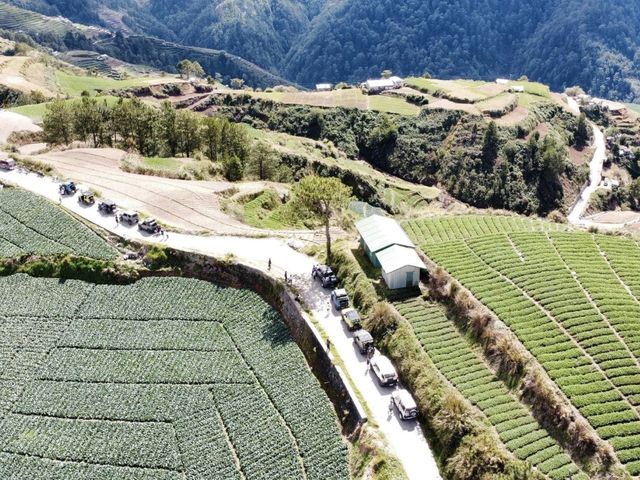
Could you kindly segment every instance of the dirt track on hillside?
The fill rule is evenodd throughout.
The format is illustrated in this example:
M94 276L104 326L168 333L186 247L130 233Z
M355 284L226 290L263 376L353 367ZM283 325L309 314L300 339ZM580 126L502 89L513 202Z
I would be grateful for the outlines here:
M120 207L140 211L152 216L164 223L189 231L208 231L220 234L252 235L273 234L277 232L254 228L246 225L222 211L223 193L231 188L239 189L244 193L258 192L269 185L264 182L248 182L237 184L221 181L199 181L181 180L128 173L120 170L119 163L126 153L116 149L77 149L60 152L53 152L33 157L51 165L63 176L95 190L104 198L112 198ZM283 234L290 234L295 232L279 232ZM305 234L310 233L302 231L296 233Z

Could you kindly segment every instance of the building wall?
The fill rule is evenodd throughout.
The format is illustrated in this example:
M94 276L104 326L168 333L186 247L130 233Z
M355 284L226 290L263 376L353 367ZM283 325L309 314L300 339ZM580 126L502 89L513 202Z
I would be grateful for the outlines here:
M406 288L406 278L407 272L413 272L413 286L417 286L419 282L420 274L420 269L412 266L407 266L390 273L388 273L383 271L383 277L388 288L395 289Z

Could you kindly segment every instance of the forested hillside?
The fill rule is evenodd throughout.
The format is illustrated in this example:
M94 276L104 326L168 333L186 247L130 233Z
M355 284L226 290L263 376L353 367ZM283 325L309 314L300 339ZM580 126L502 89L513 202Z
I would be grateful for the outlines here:
M194 0L150 0L143 2L132 0L10 0L9 3L50 15L64 15L75 21L100 25L130 33L142 33L188 45L218 49L240 56L290 80L309 86L318 81L359 81L388 68L401 75L429 72L438 77L490 78L525 75L548 84L555 90L579 83L590 93L632 101L640 99L640 5L638 1L612 0L605 2L594 0L537 0L530 2L487 0L474 1L464 0L360 0L329 2L322 0L280 0L233 2Z

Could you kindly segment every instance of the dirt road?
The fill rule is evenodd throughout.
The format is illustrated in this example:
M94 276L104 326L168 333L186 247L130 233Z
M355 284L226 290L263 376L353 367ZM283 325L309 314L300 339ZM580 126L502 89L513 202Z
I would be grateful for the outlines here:
M234 255L237 261L267 271L268 259L272 261L271 274L279 278L286 272L298 289L311 315L317 320L331 342L332 351L339 356L355 387L361 394L371 415L385 437L391 450L400 460L410 480L441 480L437 465L419 424L414 421L401 421L395 411L390 415L388 410L392 389L380 388L366 368L366 359L357 352L350 333L343 327L338 313L329 306L329 294L317 283L312 280L310 275L313 264L313 259L291 248L283 238L248 238L228 236L206 236L175 233L171 232L166 239L141 234L137 228L117 224L112 216L103 216L93 207L81 207L73 196L62 200L61 205L120 237L168 245L173 248L205 254L219 258L228 254ZM31 174L0 171L0 180L4 180L58 202L57 185L52 179Z
M273 231L251 227L223 212L221 203L226 192L239 190L245 193L258 192L269 186L264 182L254 182L232 183L221 181L197 181L173 179L125 172L120 169L120 162L126 153L122 150L106 148L100 149L88 148L46 153L32 158L50 165L65 178L72 179L99 192L102 197L114 200L118 205L150 215L164 223L186 231L209 232L226 235L275 236L292 236L308 239L315 237L315 232L304 230L291 230L278 233Z
M32 120L25 116L16 113L5 111L0 108L0 144L5 143L10 135L15 132L22 131L36 132L41 131L40 127L34 124Z

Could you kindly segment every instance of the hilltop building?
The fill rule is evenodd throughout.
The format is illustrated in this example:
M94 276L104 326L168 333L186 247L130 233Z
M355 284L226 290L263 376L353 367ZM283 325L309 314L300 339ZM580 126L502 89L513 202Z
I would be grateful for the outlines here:
M360 236L360 242L363 249L374 266L381 268L383 278L388 288L393 289L405 288L417 286L420 278L420 270L426 269L426 267L416 252L415 246L404 231L396 221L390 218L377 215L373 215L356 222L356 228Z
M393 76L387 79L370 79L365 82L361 84L361 89L365 91L370 94L374 94L389 90L393 90L398 89L404 86L404 81L401 77Z
M324 92L331 91L333 88L332 84L328 83L318 83L320 84L316 84L316 91L320 92Z

